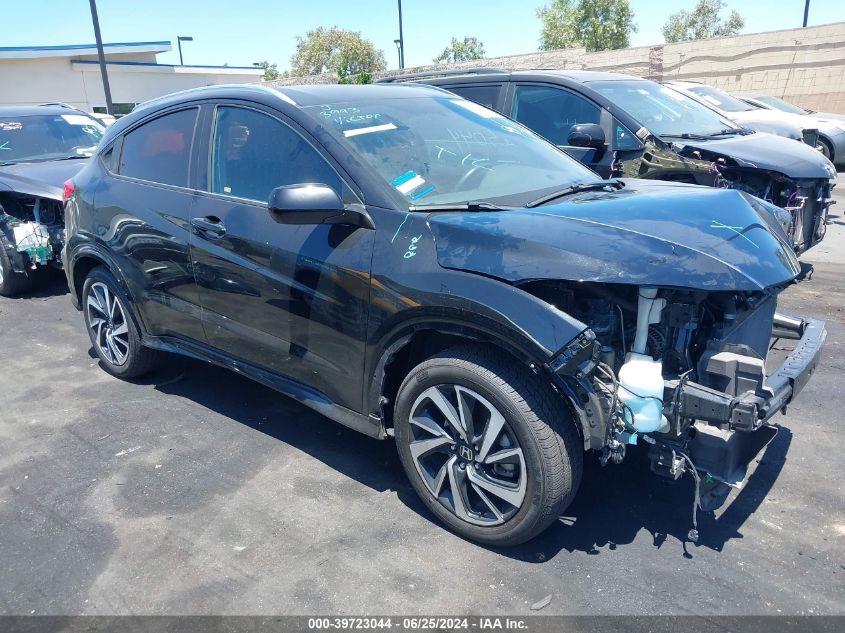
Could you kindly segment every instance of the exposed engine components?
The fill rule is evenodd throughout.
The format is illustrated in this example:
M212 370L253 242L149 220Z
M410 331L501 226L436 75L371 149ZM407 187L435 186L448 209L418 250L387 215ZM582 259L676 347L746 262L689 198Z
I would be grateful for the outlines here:
M65 239L64 212L60 201L3 191L0 195L0 232L13 249L9 254L13 267L19 271L45 265L61 266L61 250Z

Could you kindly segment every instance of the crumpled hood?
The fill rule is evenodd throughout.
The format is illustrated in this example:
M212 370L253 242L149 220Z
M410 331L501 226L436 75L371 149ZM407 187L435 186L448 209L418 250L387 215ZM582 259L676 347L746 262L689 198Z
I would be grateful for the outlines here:
M453 213L430 216L429 223L435 239L438 261L443 267L474 272L514 282L536 279L554 279L685 288L712 291L756 291L791 281L800 272L799 264L781 228L756 198L743 192L644 180L626 180L626 188L615 192L587 192L536 208L479 213Z
M87 164L89 159L67 160L21 163L0 166L0 191L11 191L58 200L62 200L63 183L74 176Z
M821 178L828 179L836 177L836 171L831 162L818 151L804 143L766 133L757 133L744 136L740 135L701 141L684 139L673 144L694 148L707 152L714 152L736 160L739 165L775 171L791 178Z

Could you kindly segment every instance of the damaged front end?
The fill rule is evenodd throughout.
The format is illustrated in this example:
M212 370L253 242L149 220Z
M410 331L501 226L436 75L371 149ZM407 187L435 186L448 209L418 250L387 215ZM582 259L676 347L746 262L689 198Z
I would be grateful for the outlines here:
M675 480L688 472L696 480L696 506L707 512L718 509L725 501L731 489L741 487L750 461L776 436L777 429L768 422L779 411L783 411L805 385L817 365L826 333L823 322L807 319L793 319L776 313L776 296L780 288L740 292L711 292L666 288L560 282L543 282L530 289L589 325L590 344L577 340L550 362L550 369L567 385L580 384L583 392L596 394L590 430L590 447L600 451L602 463L623 461L627 446L643 441L648 444L652 471ZM797 342L780 366L766 368L772 340L789 339Z
M5 191L0 193L0 232L4 239L0 240L15 273L28 273L39 266L51 266L62 268L61 253L65 238L64 209L61 201L49 198Z
M817 365L825 335L824 323L808 319L792 319L776 313L777 296L797 279L801 268L788 240L761 201L748 194L667 183L628 180L622 189L574 194L565 201L532 209L514 209L495 214L469 214L433 217L430 221L441 266L479 273L511 283L585 326L580 335L552 355L546 366L559 390L565 394L581 427L585 449L597 451L604 463L623 461L627 447L640 441L650 445L652 469L675 479L688 472L697 482L696 506L712 511L724 502L731 487L741 486L748 463L775 435L769 420L801 391ZM795 348L779 366L769 352L773 339L794 339Z

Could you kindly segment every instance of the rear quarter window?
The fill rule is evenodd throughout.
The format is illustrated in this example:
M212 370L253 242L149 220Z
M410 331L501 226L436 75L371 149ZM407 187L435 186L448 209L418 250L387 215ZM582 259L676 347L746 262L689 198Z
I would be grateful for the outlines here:
M191 149L198 110L197 108L190 108L159 117L134 129L124 136L118 172L122 175L151 182L184 187L188 187L188 179Z

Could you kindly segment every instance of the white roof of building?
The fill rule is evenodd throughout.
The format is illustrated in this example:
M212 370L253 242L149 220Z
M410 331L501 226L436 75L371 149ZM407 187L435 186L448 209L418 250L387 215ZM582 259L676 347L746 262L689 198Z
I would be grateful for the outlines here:
M36 46L20 46L0 47L0 59L26 59L52 57L71 57L89 55L97 55L97 49L96 44L72 44L68 45ZM104 54L147 53L160 53L172 51L171 41L153 41L151 42L127 42L103 43Z

